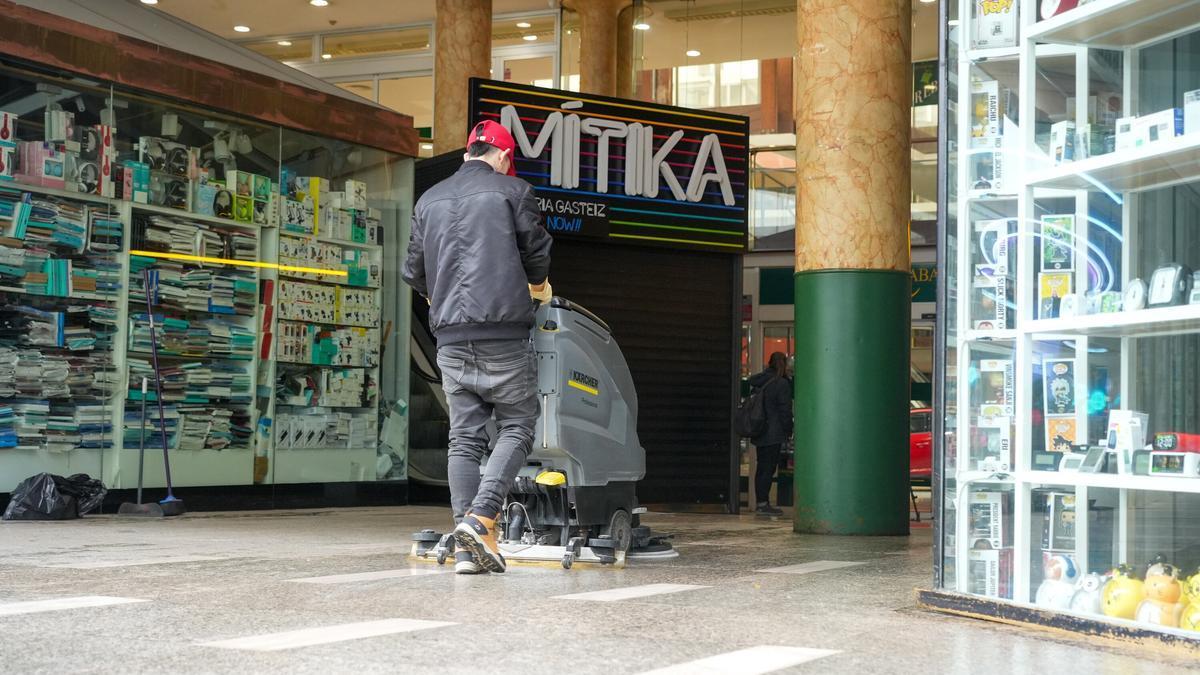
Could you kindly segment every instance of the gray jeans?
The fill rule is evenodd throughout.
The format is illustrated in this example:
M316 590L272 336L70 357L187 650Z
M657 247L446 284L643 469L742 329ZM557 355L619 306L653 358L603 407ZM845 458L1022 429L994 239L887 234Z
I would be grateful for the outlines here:
M448 460L448 476L453 514L457 524L468 511L484 517L496 518L514 479L530 452L539 411L535 356L530 340L489 340L448 345L439 348L437 358L450 411L450 426ZM489 446L487 425L494 415L498 439L481 479L480 468Z

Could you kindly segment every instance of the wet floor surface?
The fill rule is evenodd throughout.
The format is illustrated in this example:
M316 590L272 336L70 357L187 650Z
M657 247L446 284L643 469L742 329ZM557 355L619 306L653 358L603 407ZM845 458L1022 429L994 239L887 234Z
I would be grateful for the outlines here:
M0 528L0 661L6 672L141 673L373 673L418 671L512 673L769 672L900 673L1175 673L1194 664L1186 659L1128 647L917 611L912 592L931 583L931 529L914 526L912 537L852 538L795 535L786 520L710 515L651 513L644 520L657 531L674 533L678 559L629 564L625 569L512 567L506 575L456 576L446 568L408 560L409 534L422 528L448 525L448 510L430 507L196 514L169 521L126 520L105 516L64 523L5 523Z

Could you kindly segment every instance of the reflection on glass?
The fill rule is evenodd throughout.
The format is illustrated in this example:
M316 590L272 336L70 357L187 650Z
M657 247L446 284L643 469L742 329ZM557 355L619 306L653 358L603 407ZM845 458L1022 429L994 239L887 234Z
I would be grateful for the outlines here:
M339 82L335 84L337 86L349 92L373 102L375 101L374 82L370 80L361 80L363 81Z
M493 50L498 47L546 44L553 44L555 39L556 17L552 14L547 15L500 19L493 22L492 43Z
M795 151L791 149L756 150L752 155L751 200L751 221L752 247L756 250L791 250L794 246L796 184L795 165Z
M313 38L306 36L301 37L281 38L255 42L241 43L245 47L270 58L280 61L309 61L312 57Z
M407 28L333 34L322 36L322 54L328 54L333 59L389 56L424 52L431 49L431 26L426 25Z
M412 77L382 78L378 81L379 93L379 103L384 106L412 116L417 130L433 128L433 75L417 75Z

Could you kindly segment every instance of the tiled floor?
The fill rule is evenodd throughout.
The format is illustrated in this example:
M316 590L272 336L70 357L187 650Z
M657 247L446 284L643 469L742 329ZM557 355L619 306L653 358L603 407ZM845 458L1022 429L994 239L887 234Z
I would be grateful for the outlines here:
M405 508L188 515L175 521L132 521L100 516L67 523L8 523L0 526L0 664L5 672L137 673L268 672L307 673L483 672L490 673L706 673L827 672L844 673L1177 672L1192 664L1171 656L917 611L912 590L930 581L930 529L919 528L908 538L842 538L793 535L788 521L746 517L654 513L646 519L657 530L676 533L679 559L630 565L623 570L514 567L505 575L462 577L434 565L406 561L409 533L426 526L446 526L445 509Z

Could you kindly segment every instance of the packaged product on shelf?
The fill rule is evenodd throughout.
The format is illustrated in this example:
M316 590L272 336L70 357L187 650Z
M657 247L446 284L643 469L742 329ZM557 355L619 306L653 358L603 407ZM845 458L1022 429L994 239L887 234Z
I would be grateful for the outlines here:
M1133 129L1135 148L1182 135L1184 131L1184 111L1178 107L1138 117L1133 124Z
M1074 273L1066 270L1061 272L1043 272L1038 275L1039 285L1039 292L1038 319L1058 318L1059 314L1061 299L1066 295L1073 292L1073 281Z
M225 183L236 197L248 197L253 198L254 182L254 178L252 174L242 171L231 170L225 172Z
M15 148L17 144L17 125L19 116L14 113L4 111L0 111L0 147L9 148Z
M381 223L382 213L380 209L371 208L367 210L366 221L366 243L377 245L383 245L383 235Z
M1057 415L1045 417L1046 441L1046 451L1061 457L1065 453L1071 452L1071 448L1079 443L1076 417L1072 415ZM1057 461L1052 464L1057 468Z
M1042 217L1040 225L1041 233L1041 271L1052 271L1071 270L1075 268L1075 217L1072 213L1064 215L1047 215Z
M1075 160L1075 145L1076 129L1074 121L1061 121L1055 123L1051 126L1049 152L1050 159L1057 165Z
M1078 159L1086 159L1092 157L1096 157L1111 153L1116 150L1114 133L1112 127L1093 123L1084 125L1077 131L1076 138L1075 151Z
M127 160L123 164L124 179L123 184L123 199L137 203L149 204L150 182L150 166L144 163Z
M238 195L234 197L234 219L238 222L250 224L254 222L254 203L252 198Z
M1076 498L1074 493L1060 492L1047 492L1045 496L1044 514L1041 545L1044 552L1069 552L1073 554L1076 546L1075 536L1076 518Z
M1012 545L1012 525L1008 520L1012 511L1012 493L1008 491L990 490L975 490L968 497L968 548L977 550L990 549L1001 549Z
M265 201L269 199L271 192L271 182L268 177L259 175L253 175L252 178L253 199L258 200Z
M1011 548L997 550L968 550L968 563L969 572L968 592L989 597L1012 599L1012 570L1013 552Z
M981 405L976 431L979 436L972 445L971 454L974 464L973 469L978 471L995 472L1009 472L1012 467L1012 417L1003 414L1003 407L999 405Z
M1117 119L1115 127L1115 149L1119 151L1131 149L1138 145L1135 129L1137 119L1134 115L1133 117L1124 117Z
M1000 103L1000 83L994 80L971 82L972 129L972 148L987 147L985 139L991 139L1002 135Z
M977 220L975 227L979 250L983 253L984 262L975 264L974 269L975 308L972 314L974 318L973 327L977 330L1001 330L1009 328L1007 311L1011 296L1011 267L1008 253L1012 235L1015 234L1015 220L1011 219Z
M0 180L13 180L15 176L15 172L17 159L17 152L14 147L0 146Z
M44 112L44 140L48 143L60 143L68 141L73 136L74 120L74 114L68 111L64 111L58 103L51 103Z
M1184 93L1184 133L1189 135L1193 134L1200 133L1200 90L1193 90Z
M374 290L363 290L341 287L337 287L336 292L337 298L335 308L338 323L369 327L378 325L380 314L380 308Z
M344 200L345 208L360 210L365 210L368 208L367 203L367 186L364 182L353 180L346 180L344 187Z
M1018 2L1014 0L973 0L974 14L972 21L975 28L971 47L978 49L1013 47L1018 43Z
M1013 365L1013 361L1009 359L984 359L979 362L980 378L980 404L986 405L1002 406L1002 415L1010 417L1013 413L1015 383Z
M148 165L152 172L160 172L172 177L183 179L191 179L195 172L196 156L192 148L180 143L166 139L148 136L144 136L139 139L139 161Z
M188 209L188 202L190 190L189 180L158 172L151 171L150 180L150 204L157 206L162 206L185 211Z
M285 199L283 203L282 226L285 231L306 234L313 234L315 225L315 218L311 200L300 201L292 199Z
M1044 395L1044 414L1049 415L1073 415L1076 410L1075 373L1075 359L1044 359L1043 363L1042 372L1045 390Z
M970 190L972 195L995 194L1002 194L1010 188L1006 185L1005 172L1005 136L976 139L979 147L977 151L972 152L971 167Z
M233 219L233 207L234 195L222 185L215 183L198 183L195 187L194 212L200 215L229 219Z
M269 223L268 201L256 199L253 202L253 222L258 225L265 226Z

